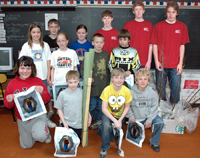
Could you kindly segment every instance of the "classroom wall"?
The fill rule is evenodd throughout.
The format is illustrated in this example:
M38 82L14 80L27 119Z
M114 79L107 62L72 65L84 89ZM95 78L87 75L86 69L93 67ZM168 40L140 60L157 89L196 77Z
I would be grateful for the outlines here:
M65 9L51 10L46 9L45 11L39 8L36 10L5 11L0 12L0 14L5 14L5 17L3 19L6 32L6 37L7 43L1 43L1 46L13 47L14 53L14 61L16 62L18 55L18 51L21 50L22 45L27 41L27 37L28 29L31 23L36 22L40 24L43 30L43 35L48 34L48 31L45 31L45 13L58 13L58 20L60 21L61 27L60 31L64 31L68 34L70 43L77 40L76 33L76 28L79 24L83 24L87 26L88 30L88 40L90 41L93 34L98 30L104 26L101 20L101 13L106 9L110 9L114 14L114 19L111 25L118 30L121 30L126 22L134 18L134 16L132 13L131 8L120 8L122 7L114 8L105 7L105 6L103 7L77 7L74 11ZM186 51L185 58L186 56L185 65L185 69L200 69L200 63L199 65L200 55L199 56L200 49L199 45L200 37L200 33L199 29L200 23L199 17L200 13L200 9L181 9L181 12L179 18L177 19L183 22L187 25L190 39L190 44L186 44ZM151 21L155 25L156 23L165 19L165 8L146 8L146 11L144 15L144 19ZM154 63L152 63L152 67L154 67Z

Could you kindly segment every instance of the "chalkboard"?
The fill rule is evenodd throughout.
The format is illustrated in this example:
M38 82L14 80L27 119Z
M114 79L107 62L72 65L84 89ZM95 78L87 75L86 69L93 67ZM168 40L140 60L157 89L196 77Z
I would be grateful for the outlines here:
M88 35L87 37L90 42L93 34L98 30L104 26L101 20L101 14L104 10L108 8L97 8L89 7L87 8L83 7L79 7L74 11L59 11L61 10L47 11L39 10L35 11L1 12L6 14L3 20L5 24L3 25L5 26L7 43L0 45L3 46L12 46L14 51L14 61L16 62L18 55L18 51L21 50L22 45L27 41L27 37L28 29L31 23L35 22L39 23L43 30L43 36L49 33L48 31L44 31L45 26L44 17L44 13L58 13L58 17L60 22L61 27L60 31L64 31L68 34L70 43L77 40L76 32L76 28L79 24L83 24L87 26L88 30ZM200 20L199 16L200 14L200 9L181 9L181 13L178 19L186 24L188 28L190 40L190 44L186 44L186 49L185 58L186 56L185 65L185 69L200 69L200 63L199 65L200 57L200 43L199 45L200 37L200 30L199 32ZM121 30L126 22L134 18L131 8L109 8L113 12L114 14L114 19L111 25L118 30ZM165 14L165 8L146 8L144 16L145 19L151 21L154 25L158 22L166 19ZM152 65L154 68L154 64L152 61Z

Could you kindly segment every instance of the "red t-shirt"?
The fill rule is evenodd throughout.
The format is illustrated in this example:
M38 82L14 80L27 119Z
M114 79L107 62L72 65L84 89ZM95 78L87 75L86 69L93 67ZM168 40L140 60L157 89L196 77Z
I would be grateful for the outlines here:
M113 49L119 46L118 37L118 33L119 31L113 28L110 30L105 30L101 29L94 33L94 34L99 33L103 35L104 37L105 42L103 47L102 50L104 50L108 52L109 56L110 59L110 55Z
M190 42L189 39L187 27L185 24L177 20L176 21L174 24L171 24L167 22L165 20L158 23L154 26L152 35L151 39L151 43L157 45L158 47L158 58L159 62L163 65L164 68L176 68L179 62L180 52L180 46Z
M145 20L141 22L137 22L134 18L133 20L126 22L124 26L124 29L127 29L131 34L131 38L129 44L131 47L135 48L138 52L140 61L142 66L145 66L147 62L148 58L149 48L150 40L152 32L153 27L152 23L146 20Z
M17 75L13 80L10 81L6 89L4 97L4 106L9 109L15 106L15 113L17 118L21 120L21 118L14 101L12 103L8 103L6 97L6 96L10 94L14 94L28 90L30 87L35 86L42 86L43 88L43 94L41 96L44 102L44 104L48 103L50 100L51 96L48 91L46 87L41 79L37 77L31 78L33 77L30 77L25 80L20 79Z

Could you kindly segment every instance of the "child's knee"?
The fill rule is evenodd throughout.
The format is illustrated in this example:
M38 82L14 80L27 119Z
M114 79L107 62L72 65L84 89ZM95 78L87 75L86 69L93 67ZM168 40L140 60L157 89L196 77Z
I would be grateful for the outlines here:
M103 131L110 131L111 130L111 126L110 123L105 123L103 124L102 125Z
M46 141L50 133L49 134L49 130L45 122L41 121L39 123L38 121L36 125L38 126L33 127L32 134L32 136L36 142L37 141L42 142L42 143Z
M23 149L27 149L32 148L35 142L36 141L32 141L29 139L28 141L26 138L26 141L22 141L21 136L20 138L20 145Z

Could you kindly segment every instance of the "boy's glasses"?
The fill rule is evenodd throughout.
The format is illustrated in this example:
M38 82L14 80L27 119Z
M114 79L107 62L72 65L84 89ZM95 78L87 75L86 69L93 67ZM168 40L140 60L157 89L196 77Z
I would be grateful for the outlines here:
M61 40L63 41L57 41L57 43L66 43L66 40Z

